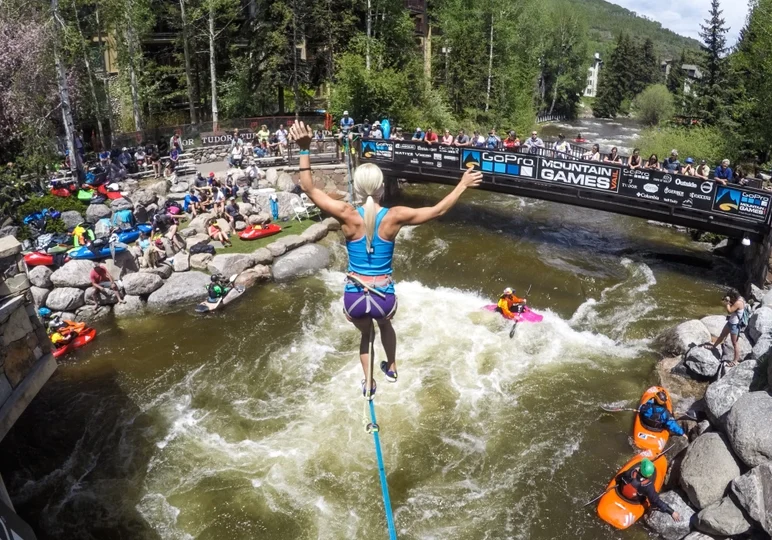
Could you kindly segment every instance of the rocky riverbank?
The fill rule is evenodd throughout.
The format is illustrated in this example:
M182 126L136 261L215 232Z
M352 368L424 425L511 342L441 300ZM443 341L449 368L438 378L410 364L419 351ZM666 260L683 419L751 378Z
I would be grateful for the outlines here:
M670 468L662 497L684 517L680 523L663 514L654 511L646 517L646 525L668 540L703 540L726 537L759 539L772 538L772 376L772 291L765 292L754 288L752 303L754 311L747 328L741 334L738 342L741 362L730 369L726 364L733 359L734 349L728 339L717 351L700 345L716 340L725 323L725 317L716 315L684 322L662 334L656 342L664 357L657 367L661 383L682 399L678 410L687 410L698 418L697 422L687 421L689 444L682 443L668 453Z

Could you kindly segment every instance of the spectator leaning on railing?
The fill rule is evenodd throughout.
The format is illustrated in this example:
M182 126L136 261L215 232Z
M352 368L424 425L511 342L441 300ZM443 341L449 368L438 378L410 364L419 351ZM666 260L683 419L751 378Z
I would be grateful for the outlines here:
M734 178L732 169L729 167L730 163L729 159L724 159L720 165L715 169L714 178L716 182L723 185L727 185L727 183L734 183Z
M470 138L465 133L463 129L460 129L455 139L454 144L462 147L469 146L470 142Z
M501 140L496 134L495 129L491 129L488 133L488 137L486 140L486 148L493 150L497 150L501 144Z
M628 167L635 170L642 166L642 160L640 156L640 150L637 148L635 148L632 155L628 160Z
M533 131L530 138L527 139L524 144L529 150L532 154L538 153L538 148L544 148L544 143L542 139L538 137L537 131Z
M681 168L681 164L678 158L678 154L677 150L673 149L669 157L664 161L662 165L662 169L666 171L671 173L676 174L680 173Z
M521 143L515 131L511 130L508 134L507 138L502 143L505 150L514 152L519 150Z
M700 165L696 168L695 172L695 176L704 179L708 179L710 172L710 168L707 164L707 162L704 158L700 163Z
M558 141L554 142L553 149L560 154L566 155L571 153L571 148L570 144L566 140L564 134L560 133L558 136Z

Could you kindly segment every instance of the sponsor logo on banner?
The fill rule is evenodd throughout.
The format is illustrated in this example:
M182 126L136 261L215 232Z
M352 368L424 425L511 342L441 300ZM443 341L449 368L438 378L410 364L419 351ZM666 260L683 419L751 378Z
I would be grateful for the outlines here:
M225 145L230 144L233 138L232 133L218 132L201 132L201 140L202 146L208 146ZM254 141L255 133L249 130L241 129L239 135L239 137L245 142ZM192 141L189 142L185 141L182 143L186 146L192 145Z
M659 190L659 186L658 186L654 184L645 184L643 187L644 191L648 192L649 193L657 193Z
M620 172L619 168L592 163L563 161L551 159L543 159L541 165L539 173L539 179L547 181L579 186L602 191L618 192L619 188Z
M663 174L662 181L664 183L670 183L672 180L672 178L670 174L665 174L664 176Z
M536 159L530 156L517 154L472 150L462 150L461 168L470 168L493 174L524 177L531 178L535 178L536 164Z
M747 217L759 218L763 219L766 215L770 204L770 196L765 194L757 193L735 188L719 186L716 193L712 210Z
M361 151L363 157L369 159L380 159L393 160L394 154L394 144L386 141L375 141L371 140L369 141L363 141Z
M622 171L623 178L631 178L637 180L648 181L651 179L651 175L649 171L634 169L624 168ZM655 178L654 181L658 181Z
M700 190L703 194L707 194L711 193L712 190L715 182L711 182L707 181L703 182L700 186Z

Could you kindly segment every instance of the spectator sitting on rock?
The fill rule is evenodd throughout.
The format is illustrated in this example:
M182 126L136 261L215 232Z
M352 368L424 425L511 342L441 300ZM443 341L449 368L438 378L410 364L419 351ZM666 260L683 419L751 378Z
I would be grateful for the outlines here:
M225 208L225 213L232 230L236 231L236 222L240 221L242 222L246 222L246 218L240 213L240 209L234 197L230 197L227 204Z
M707 160L703 159L698 167L696 168L695 175L700 178L708 180L710 172L710 168L707 164Z
M662 169L673 174L678 174L681 170L681 164L678 158L678 154L677 150L673 149L669 157L664 161L662 165Z
M723 185L727 185L727 183L734 183L734 177L732 169L729 167L730 163L729 159L724 159L720 165L715 169L714 178L716 182Z
M173 246L178 250L185 250L185 243L177 236L178 220L183 218L183 215L173 215L162 211L155 214L153 218L151 234L159 232L170 240Z
M211 218L208 223L208 234L212 239L216 241L220 241L225 247L229 247L232 245L228 237L221 229L218 223L216 218Z
M198 211L202 210L201 207L201 202L199 198L196 194L195 188L190 188L189 192L185 196L183 204L183 211L192 213L193 218L197 216Z
M120 303L124 302L120 292L119 284L113 279L105 264L99 264L90 271L90 278L91 286L95 289L95 293L93 297L93 302L95 306L99 306L99 296L102 294L109 296L114 293Z

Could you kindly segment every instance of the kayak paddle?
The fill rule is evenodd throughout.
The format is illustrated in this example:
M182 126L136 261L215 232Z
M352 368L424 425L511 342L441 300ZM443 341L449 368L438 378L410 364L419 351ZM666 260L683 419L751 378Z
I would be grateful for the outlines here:
M510 340L514 337L518 323L520 322L519 318L514 324L509 334ZM529 295L532 285L533 284L530 284L526 294L526 300Z
M609 407L604 405L600 405L602 410L608 412L635 412L637 413L641 411L638 409L618 407ZM693 421L698 421L697 417L690 415L687 411L675 419L680 420L685 419Z

